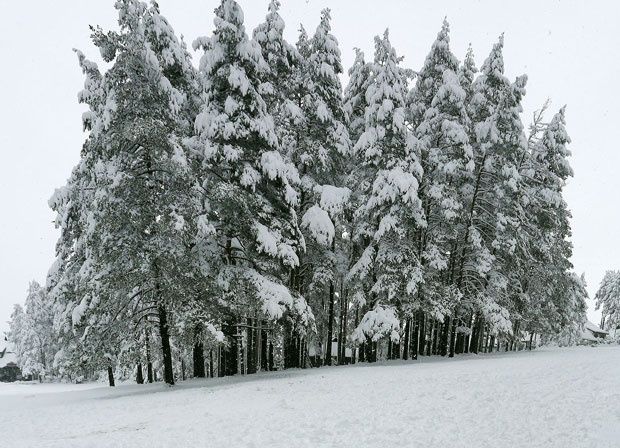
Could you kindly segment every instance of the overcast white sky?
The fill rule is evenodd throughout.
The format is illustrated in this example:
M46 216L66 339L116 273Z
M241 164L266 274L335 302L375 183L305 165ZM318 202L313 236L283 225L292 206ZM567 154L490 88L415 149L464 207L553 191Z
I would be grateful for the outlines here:
M287 24L286 37L295 43L299 22L311 33L315 30L321 8L332 7L333 31L339 41L346 69L353 61L353 47L361 47L371 60L374 36L389 26L392 42L408 67L419 69L446 15L451 25L452 50L461 60L470 41L479 67L500 33L505 32L506 73L512 78L526 72L529 77L523 121L529 122L532 112L550 97L553 111L568 103L567 116L575 176L566 189L566 197L573 214L574 266L578 273L585 272L592 298L606 269L620 269L620 210L618 206L620 154L617 135L620 124L620 91L616 83L620 72L619 39L616 28L620 10L620 1L529 1L509 2L490 0L469 1L369 0L283 0L282 15ZM30 279L44 283L47 270L52 261L57 234L46 202L56 187L63 185L78 157L84 137L81 130L82 106L77 103L77 94L84 82L72 48L79 48L96 61L99 54L90 43L88 24L101 24L105 29L115 25L114 0L73 0L13 2L0 1L3 23L0 29L0 54L2 58L0 73L0 335L6 329L13 303L23 302ZM213 15L218 0L159 0L161 9L178 33L183 34L188 42L211 32ZM240 0L249 33L264 17L269 0ZM597 324L599 317L590 303L589 317Z

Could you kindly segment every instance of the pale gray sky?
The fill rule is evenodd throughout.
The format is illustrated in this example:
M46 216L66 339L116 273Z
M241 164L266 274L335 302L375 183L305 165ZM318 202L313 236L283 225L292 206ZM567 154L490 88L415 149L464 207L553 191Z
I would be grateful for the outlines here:
M469 42L473 45L479 67L500 33L505 32L506 73L512 78L525 72L529 75L524 120L549 97L554 111L568 103L567 116L575 176L566 189L566 198L573 213L574 270L585 274L592 297L606 269L620 269L620 209L617 205L620 188L620 149L615 136L620 122L620 92L616 82L620 67L617 20L620 15L619 1L537 1L502 2L493 0L466 1L372 0L283 0L282 15L287 24L286 37L295 43L300 21L311 34L317 24L321 8L332 7L333 31L339 41L346 69L352 64L354 46L364 50L368 59L372 59L373 37L389 26L392 42L408 67L419 69L446 15L451 25L452 51L462 60ZM35 279L43 283L53 258L56 235L47 201L55 188L62 185L77 162L84 137L81 131L82 106L75 99L84 82L72 48L80 48L92 59L98 60L98 51L90 44L88 24L101 24L105 29L115 25L114 0L33 0L26 2L1 1L0 54L3 58L0 73L0 334L5 330L13 304L24 300L29 280ZM178 32L189 42L212 31L213 10L218 0L159 0L161 10ZM269 0L240 0L249 33L264 17ZM599 318L592 305L588 315L597 324Z

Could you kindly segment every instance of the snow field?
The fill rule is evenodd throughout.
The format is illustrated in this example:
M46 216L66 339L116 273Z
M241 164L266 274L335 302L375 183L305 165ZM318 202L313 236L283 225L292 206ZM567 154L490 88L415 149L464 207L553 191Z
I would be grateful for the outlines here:
M161 385L123 385L114 389L89 385L0 385L0 432L7 446L14 447L273 447L448 447L611 448L620 446L620 347L580 347L462 358L451 360L425 359L421 362L397 362L269 373L243 377L186 381L172 388Z

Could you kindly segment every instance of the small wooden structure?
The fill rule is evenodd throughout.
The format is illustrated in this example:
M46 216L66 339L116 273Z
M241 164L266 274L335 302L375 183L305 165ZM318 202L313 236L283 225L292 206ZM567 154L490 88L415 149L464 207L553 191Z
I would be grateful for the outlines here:
M593 323L589 321L587 321L584 327L584 331L582 333L582 342L587 344L588 343L597 343L602 341L606 338L609 333L599 327Z
M22 379L22 375L21 370L17 364L17 360L15 354L9 351L6 346L4 349L0 351L0 382L12 382L17 381Z

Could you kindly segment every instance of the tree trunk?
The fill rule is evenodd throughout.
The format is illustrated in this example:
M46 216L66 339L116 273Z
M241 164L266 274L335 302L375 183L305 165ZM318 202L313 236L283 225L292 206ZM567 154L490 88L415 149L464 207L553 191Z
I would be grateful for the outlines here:
M255 338L254 321L252 318L247 318L247 325L248 325L246 333L247 335L247 365L246 370L248 374L252 374L257 372L256 362L254 355L256 342Z
M449 329L451 326L451 318L448 316L446 316L442 325L442 329L440 341L440 355L444 357L448 354L448 349Z
M475 320L470 343L469 351L473 353L478 353L481 345L484 327L482 316L479 314L477 314Z
M275 371L274 354L274 350L273 343L271 342L269 342L269 370L273 371L274 369Z
M352 364L355 364L357 361L357 353L358 347L355 346L359 344L355 344L352 348ZM359 305L356 305L355 314L355 319L354 321L355 327L356 329L359 323ZM360 345L359 347L360 357L360 362L361 360L361 356L362 350Z
M427 327L424 313L421 309L418 314L418 325L419 329L417 333L418 333L418 344L417 355L421 356L425 356L425 351L427 347L426 341L426 337Z
M329 304L328 318L327 339L326 354L325 365L331 366L332 362L332 345L333 331L334 309L334 294L335 290L334 286L333 281L330 281L329 290Z
M158 307L159 323L159 328L162 347L162 351L164 366L164 381L170 385L174 385L174 379L170 341L167 319L167 313L164 305L160 303Z
M412 330L411 339L411 360L417 360L420 353L420 344L421 340L420 331L420 311L414 314L412 325L413 326Z
M268 347L269 344L267 331L261 331L261 370L269 371Z
M364 345L365 351L365 358L366 362L370 362L368 363L374 362L373 357L373 342L371 338L367 337L366 341Z
M144 384L143 368L141 363L138 363L137 365L136 380L137 384Z
M433 323L431 333L431 355L437 355L438 351L437 348L439 340L440 326L439 322L437 320L433 320Z
M468 323L468 327L470 330L469 334L466 335L464 339L464 353L468 353L470 352L470 348L471 338L473 334L473 326L472 328L473 320L473 313L470 313Z
M115 382L113 370L111 366L108 366L107 371L108 375L109 385L110 387L114 387L115 386Z
M349 304L349 300L348 289L344 294L343 301L344 299L344 316L343 320L342 343L342 357L343 365L347 363L346 355L347 339L348 315Z
M455 354L455 350L457 331L457 316L455 312L455 315L452 320L452 324L450 330L450 334L449 357L453 358Z
M154 380L153 375L153 367L151 357L150 346L149 337L149 333L147 329L146 334L146 344L145 342L146 347L147 367L147 379L149 383L153 383Z
M213 350L210 350L209 353L209 359L210 357L209 364L209 375L212 379L214 376L214 367Z
M194 344L193 351L193 376L197 378L204 378L206 375L205 368L204 347L203 342L199 341Z
M405 335L405 336L403 344L403 348L402 359L407 360L409 359L409 347L410 343L411 321L411 316L406 319L404 331Z
M481 352L483 347L483 343L485 339L485 327L484 320L481 318L480 326L478 334L478 351L477 353Z
M343 327L344 323L344 301L343 303L344 298L342 294L342 282L341 284L341 292L339 300L339 306L338 325L337 348L337 364L340 365L344 364L344 357L342 351L342 340L344 329Z

